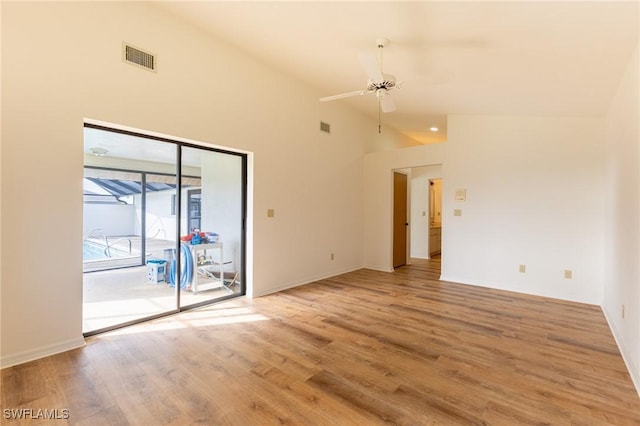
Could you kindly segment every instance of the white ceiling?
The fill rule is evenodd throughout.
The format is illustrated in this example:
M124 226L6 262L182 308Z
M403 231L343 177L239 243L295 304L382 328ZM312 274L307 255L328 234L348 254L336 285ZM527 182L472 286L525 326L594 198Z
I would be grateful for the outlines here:
M137 136L130 134L85 127L83 136L85 153L91 157L93 166L110 166L107 162L114 158L119 159L130 159L152 163L159 163L174 166L177 160L176 145L160 142L149 138ZM211 155L210 151L204 152L200 150L187 147L181 151L182 166L193 167L197 169L201 167L201 163L203 155ZM106 150L104 162L99 158L92 158L90 154L96 149Z
M604 115L622 72L638 42L638 1L523 2L517 1L487 2L288 2L200 1L196 2L160 2L155 4L295 77L305 81L317 88L322 97L365 88L366 77L357 59L358 53L376 53L376 37L390 38L390 43L384 50L384 72L393 74L404 83L402 88L393 92L397 111L383 115L383 123L425 143L446 139L446 114L483 114L585 116ZM378 111L375 97L368 95L334 102L345 102L377 119ZM434 134L428 128L437 125L441 130Z

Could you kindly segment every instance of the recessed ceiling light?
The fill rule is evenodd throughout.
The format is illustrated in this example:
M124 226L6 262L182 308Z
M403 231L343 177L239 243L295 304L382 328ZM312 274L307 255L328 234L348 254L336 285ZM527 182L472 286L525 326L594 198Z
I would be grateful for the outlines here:
M430 127L430 131L435 132L439 131L438 130L438 127Z
M103 157L107 155L108 151L106 150L107 149L94 147L95 148L91 148L90 150L92 154L99 157Z

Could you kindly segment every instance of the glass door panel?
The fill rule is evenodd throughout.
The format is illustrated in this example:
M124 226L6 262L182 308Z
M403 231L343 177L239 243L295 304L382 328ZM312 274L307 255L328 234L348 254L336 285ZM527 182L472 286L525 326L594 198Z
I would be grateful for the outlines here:
M110 130L85 127L85 164L83 224L84 228L83 249L83 333L88 334L177 310L176 291L168 282L166 257L171 253L167 250L175 246L177 228L175 206L172 213L172 204L175 200L177 188L176 181L177 145Z
M243 169L242 156L191 147L182 147L182 176L200 176L199 186L182 186L181 197L182 215L182 225L180 229L181 249L184 259L180 298L180 307L192 306L231 297L242 293L241 275L243 258L243 232L242 228L243 208Z

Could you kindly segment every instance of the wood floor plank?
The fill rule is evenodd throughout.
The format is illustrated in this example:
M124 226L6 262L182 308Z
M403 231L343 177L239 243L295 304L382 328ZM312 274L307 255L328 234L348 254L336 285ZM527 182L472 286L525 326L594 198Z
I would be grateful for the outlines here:
M399 268L393 273L359 270L256 299L240 298L90 338L86 347L2 370L0 400L3 409L68 409L71 417L51 424L181 425L198 423L222 425L437 425L521 425L532 424L589 425L640 425L640 401L600 307L467 285L439 281L439 260L429 260ZM2 420L3 424L50 424L43 420Z

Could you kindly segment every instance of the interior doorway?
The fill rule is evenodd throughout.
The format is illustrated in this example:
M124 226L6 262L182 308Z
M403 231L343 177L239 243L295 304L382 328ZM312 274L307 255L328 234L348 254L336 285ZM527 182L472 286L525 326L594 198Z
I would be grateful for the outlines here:
M429 257L432 258L441 255L442 227L442 179L429 179L429 226L428 245Z
M409 209L409 250L408 255L409 263L414 263L430 259L430 236L440 231L440 236L444 235L443 216L442 206L443 194L442 164L419 166L408 169L409 185L409 199L408 203ZM435 242L431 244L432 248L436 246ZM435 252L433 256L439 256Z
M396 268L405 265L407 261L407 249L408 211L408 179L407 174L393 171L393 267Z

